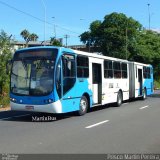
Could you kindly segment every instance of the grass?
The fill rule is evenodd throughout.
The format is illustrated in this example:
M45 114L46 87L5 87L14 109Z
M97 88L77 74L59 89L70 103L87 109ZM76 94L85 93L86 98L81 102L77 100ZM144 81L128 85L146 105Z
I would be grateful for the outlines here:
M1 94L0 99L0 108L4 108L8 106L10 101L8 94L7 96L2 96Z
M154 88L156 89L160 89L160 78L159 80L155 80L154 83Z
M2 91L2 94L0 94L0 108L4 108L9 106L10 101L9 94L9 87L7 86L5 86Z

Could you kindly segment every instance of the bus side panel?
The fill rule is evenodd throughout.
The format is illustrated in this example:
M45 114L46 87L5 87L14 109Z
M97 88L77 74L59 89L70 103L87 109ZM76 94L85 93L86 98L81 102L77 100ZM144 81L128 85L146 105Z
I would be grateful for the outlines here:
M102 85L102 94L103 92L102 103L104 105L110 103L116 102L117 98L117 93L118 91L115 87L115 80L111 79L104 79Z
M88 80L85 78L79 78L78 80L77 78L75 85L65 94L61 100L62 106L62 112L65 113L79 110L80 100L84 93L88 94L88 97L91 97L92 93ZM90 98L89 102L90 100L90 106L92 105L91 102L92 102Z
M120 91L118 90L122 90L123 98L123 100L128 100L129 98L129 84L128 80L129 82L128 78L124 79L105 79L102 85L103 95L103 99L102 104L105 105L103 104L113 103L117 101L117 93Z
M153 71L151 71L151 78L147 79L144 79L143 82L143 89L146 88L146 92L148 96L149 95L153 94ZM151 67L151 69L152 69L152 68Z
M146 88L146 92L148 96L149 95L153 94L153 80L151 79L144 79L143 82L143 88Z

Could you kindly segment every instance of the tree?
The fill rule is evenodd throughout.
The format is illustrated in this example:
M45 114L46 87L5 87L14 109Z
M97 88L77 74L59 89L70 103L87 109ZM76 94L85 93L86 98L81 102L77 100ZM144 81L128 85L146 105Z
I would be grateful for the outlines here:
M126 58L130 57L130 50L135 46L132 46L135 39L138 33L142 28L142 25L137 21L130 17L131 18L126 17L126 15L122 13L111 13L113 14L106 15L103 22L99 21L95 21L90 24L90 30L81 34L80 39L83 43L87 45L89 44L93 46L99 46L100 51L105 55L115 57L122 58Z
M104 55L111 56L119 58L131 60L143 63L149 63L153 65L154 71L154 78L160 83L160 34L154 31L144 29L142 25L137 21L130 17L128 18L125 14L121 13L112 13L110 14L105 16L103 21L95 21L90 24L89 32L88 30L80 35L80 39L84 44L92 46L98 46L100 53L101 51Z
M38 36L34 33L33 33L31 34L30 35L30 41L37 41L38 40Z
M62 42L59 41L61 40L59 40L54 37L50 37L50 44L54 46L62 46Z
M24 39L26 43L26 47L28 47L28 43L31 41L37 41L38 37L38 35L34 33L30 33L28 30L24 29L20 34Z
M133 60L136 61L146 63L152 64L154 69L154 77L155 79L159 79L160 71L160 34L154 31L148 30L142 30L144 31L140 32L138 38L137 36L137 40L136 51L137 51L133 56Z
M6 33L2 30L1 29L0 36L0 85L2 88L1 92L2 92L0 96L0 105L2 105L8 102L9 102L8 91L9 93L9 77L6 73L6 64L9 59L11 59L11 46L12 48L11 40L11 36L8 36L7 33Z

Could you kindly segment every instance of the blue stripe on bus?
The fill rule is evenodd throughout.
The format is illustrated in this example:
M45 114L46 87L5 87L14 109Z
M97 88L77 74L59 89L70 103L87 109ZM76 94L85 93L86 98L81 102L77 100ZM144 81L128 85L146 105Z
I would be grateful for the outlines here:
M10 92L10 97L11 99L15 99L16 101L16 103L20 104L24 104L37 105L41 105L48 104L47 100L50 100L48 99L52 100L53 103L55 100L55 99L52 93L50 95L44 96L38 96L40 97L36 96L21 96L15 95L11 93Z
M79 110L80 100L82 96L85 92L87 95L88 93L89 99L91 94L92 96L92 92L91 89L88 88L89 84L87 79L83 79L83 82L78 79L77 79L75 84L73 88L64 95L61 101L62 102L62 106L63 106L62 110L64 113L67 112L75 111ZM90 103L92 102L91 98L90 100ZM91 105L93 104L91 104L89 104Z

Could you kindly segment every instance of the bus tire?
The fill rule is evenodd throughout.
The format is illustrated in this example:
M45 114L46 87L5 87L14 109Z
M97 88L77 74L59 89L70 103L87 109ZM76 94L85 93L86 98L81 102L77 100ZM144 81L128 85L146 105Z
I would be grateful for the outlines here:
M120 90L117 95L117 99L116 106L117 107L121 106L123 99L122 92Z
M144 87L143 93L142 100L145 100L147 97L146 87L145 89Z
M79 108L78 115L81 116L87 113L88 109L88 101L86 97L84 96L82 96L80 102Z

